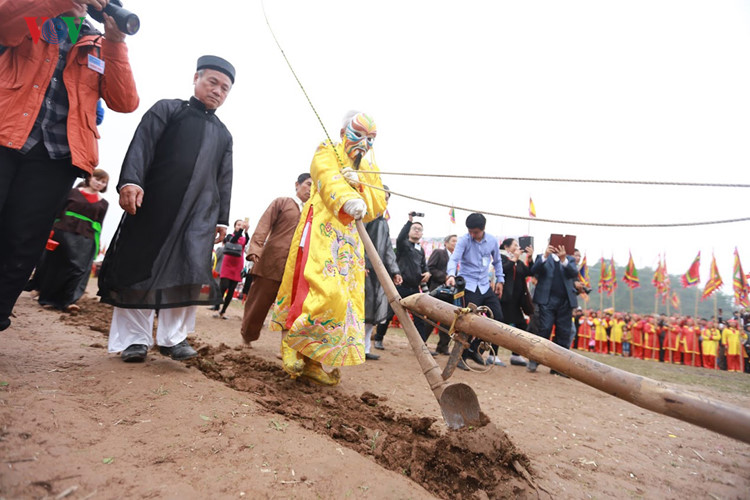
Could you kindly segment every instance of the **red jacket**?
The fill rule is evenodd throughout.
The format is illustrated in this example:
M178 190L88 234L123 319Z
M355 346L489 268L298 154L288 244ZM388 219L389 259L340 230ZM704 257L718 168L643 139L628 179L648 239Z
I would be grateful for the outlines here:
M34 44L24 17L54 17L71 8L72 0L0 0L0 44L9 48L0 55L0 146L18 150L25 144L41 108L42 102L53 74L58 56L58 47L41 39ZM122 112L131 112L138 108L139 101L125 43L113 43L100 36L81 36L68 54L63 76L69 100L69 111L67 121L67 132L72 164L89 173L99 164L96 119L96 103L101 96L111 110ZM88 67L88 53L97 54L96 47L100 47L100 58L105 61L105 72L102 76Z

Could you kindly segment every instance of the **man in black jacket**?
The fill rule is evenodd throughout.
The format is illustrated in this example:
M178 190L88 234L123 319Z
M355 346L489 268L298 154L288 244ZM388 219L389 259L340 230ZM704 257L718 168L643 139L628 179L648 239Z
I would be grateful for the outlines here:
M441 249L435 249L432 253L428 261L428 270L431 274L428 286L431 291L444 284L447 277L447 267L450 257L455 249L457 238L457 234L447 236L444 240L445 248ZM439 341L436 349L438 353L449 355L448 347L450 340L450 336L441 330L439 332Z
M430 275L428 270L424 251L419 243L423 233L423 225L419 222L413 222L413 215L409 213L409 219L402 229L397 238L397 265L401 272L402 283L396 287L401 297L405 297L419 292L421 284L429 281ZM373 339L375 348L383 350L382 341L390 319L387 323L378 325L377 331ZM415 316L414 323L423 340L426 340L431 332L431 327Z

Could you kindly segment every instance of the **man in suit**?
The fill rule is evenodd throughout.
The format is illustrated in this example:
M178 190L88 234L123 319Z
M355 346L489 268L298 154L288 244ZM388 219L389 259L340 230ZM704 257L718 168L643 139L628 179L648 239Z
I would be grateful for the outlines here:
M537 335L549 339L553 325L555 326L555 343L568 350L572 336L572 311L577 305L574 282L578 275L578 271L574 258L566 255L566 250L564 246L555 247L549 244L543 255L538 255L530 270L531 274L537 278L537 284L534 291L533 302L536 306L535 314L538 322ZM536 371L538 363L530 359L527 368L531 372ZM549 373L562 376L566 376L553 370Z
M254 263L251 273L252 282L245 305L241 332L244 342L248 345L259 338L261 328L280 286L293 235L299 222L302 206L310 199L312 180L309 172L299 175L295 184L296 198L280 197L273 200L261 218L250 240L246 259Z
M457 239L457 235L449 235L444 240L445 248L433 250L427 263L430 274L430 279L428 283L429 290L431 291L444 284L447 277L447 267L450 257L455 249ZM450 336L441 330L439 330L439 340L436 351L441 354L450 355L448 348L450 340Z

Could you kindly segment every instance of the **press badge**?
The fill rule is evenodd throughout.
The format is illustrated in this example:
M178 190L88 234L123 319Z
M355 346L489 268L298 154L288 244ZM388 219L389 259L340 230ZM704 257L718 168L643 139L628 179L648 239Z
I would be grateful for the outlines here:
M101 74L104 74L105 65L105 61L102 60L91 54L88 54L88 67L93 70Z
M489 264L489 257L485 256L483 257L482 258L482 263L483 267L487 267Z

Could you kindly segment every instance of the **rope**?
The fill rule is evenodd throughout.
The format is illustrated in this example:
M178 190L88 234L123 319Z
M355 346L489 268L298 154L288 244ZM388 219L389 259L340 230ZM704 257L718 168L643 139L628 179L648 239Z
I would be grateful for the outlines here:
M679 223L628 224L624 223L614 223L570 221L532 217L519 216L479 210L476 209L441 203L404 194L385 189L381 187L364 183L360 181L359 184L366 187L387 192L392 195L400 196L405 198L424 203L443 207L456 209L474 213L478 212L488 215L511 219L554 223L559 224L606 227L643 228L660 228L701 226L732 223L750 221L750 217L737 218L721 220Z
M604 183L640 185L677 186L710 187L731 187L748 188L750 184L695 183L685 182L633 181L570 179L536 178L462 175L450 174L430 174L407 172L388 172L368 170L360 170L360 172L377 174L427 177L496 180L549 182ZM639 224L595 223L577 221L568 221L510 215L484 211L484 214L505 218L520 220L547 222L561 224L606 227L650 228L686 227L722 224L749 221L750 217L722 220L685 223ZM264 1L260 0L265 20L271 34L284 59L298 84L330 143L340 165L344 165L324 124L274 33L266 14ZM480 212L477 210L455 206L418 198L400 193L389 191L389 193L409 199L433 205L473 212ZM385 191L387 191L381 187L360 183L364 186Z
M311 108L323 130L336 156L340 166L343 167L344 165L340 158L332 140L324 124L301 82L276 37L271 26L265 11L264 1L261 0L261 4L264 17L269 30L284 59L298 84Z
M421 173L409 172L396 172L378 171L360 170L360 172L367 173L402 176L427 177L461 179L488 180L523 181L544 182L585 183L608 184L643 185L694 187L746 188L750 188L750 184L712 183L685 182L663 181L641 181L619 180L577 179L543 178L519 177L490 176L478 175L442 174Z

